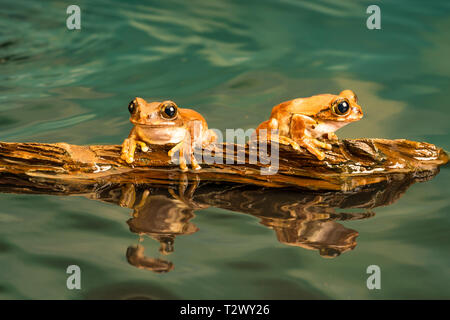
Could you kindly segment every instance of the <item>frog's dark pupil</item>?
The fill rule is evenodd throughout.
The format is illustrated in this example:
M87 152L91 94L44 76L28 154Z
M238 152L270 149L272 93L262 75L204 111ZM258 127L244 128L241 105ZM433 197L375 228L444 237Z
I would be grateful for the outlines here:
M135 109L134 101L131 101L128 106L128 109L130 113L133 113Z
M349 107L348 103L345 101L343 101L338 104L338 110L340 114L344 114L348 111Z
M166 115L170 118L173 118L176 114L176 110L174 106L168 106L166 107L165 107L164 111Z

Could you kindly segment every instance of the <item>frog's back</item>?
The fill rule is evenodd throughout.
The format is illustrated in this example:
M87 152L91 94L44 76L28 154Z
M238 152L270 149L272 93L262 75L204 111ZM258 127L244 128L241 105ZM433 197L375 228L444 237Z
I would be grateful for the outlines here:
M322 94L304 98L299 98L283 102L273 108L272 111L271 117L276 117L281 114L301 114L309 116L313 116L320 112L329 108L331 101L337 96L330 94Z
M179 108L179 112L181 117L184 121L200 121L202 122L202 126L204 129L208 129L206 121L202 115L196 111L191 109L181 108Z

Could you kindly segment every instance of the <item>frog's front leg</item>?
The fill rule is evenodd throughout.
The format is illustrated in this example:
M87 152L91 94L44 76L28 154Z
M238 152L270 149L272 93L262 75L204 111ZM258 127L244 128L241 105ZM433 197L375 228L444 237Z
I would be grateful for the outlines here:
M136 139L132 136L128 137L130 138L125 139L122 145L121 156L121 158L129 164L133 163L134 161L134 154L136 149L137 143Z
M143 152L147 152L149 149L147 144L139 139L135 132L134 128L127 139L125 139L122 145L121 156L121 158L129 164L134 162L134 156L137 146L141 147L140 148Z
M173 158L173 155L179 150L179 166L182 171L187 171L187 159L190 159L192 170L200 170L201 167L196 160L194 151L196 146L199 147L212 143L216 140L216 136L213 131L209 132L209 130L202 136L202 130L201 126L199 130L200 134L196 133L195 130L189 130L184 139L172 148L168 153L169 157Z
M328 140L334 141L338 141L338 139L337 135L333 132L329 132L329 133L324 134L323 138L327 139Z
M182 141L177 144L168 152L168 156L172 158L174 154L178 151L179 151L179 165L181 170L183 171L187 171L186 161L182 155L182 151L181 150L184 143L184 141Z
M121 155L121 159L125 160L129 164L134 162L134 156L136 149L137 146L139 146L143 152L147 152L149 149L146 143L141 141L139 141L134 138L128 138L126 139L125 139L122 145Z
M175 146L168 152L168 156L172 158L174 154L178 151L179 151L179 164L180 168L183 172L188 171L187 162L187 157L190 157L192 169L197 170L201 169L201 168L196 159L194 155L193 148L188 141L182 141Z

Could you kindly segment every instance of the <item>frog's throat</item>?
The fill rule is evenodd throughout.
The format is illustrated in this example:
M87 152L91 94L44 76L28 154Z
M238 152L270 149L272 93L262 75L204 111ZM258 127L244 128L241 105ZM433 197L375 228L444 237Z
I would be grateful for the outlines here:
M183 127L175 126L177 127L159 126L148 126L136 125L135 128L135 132L139 139L147 143L152 144L161 144L178 143L184 140L186 136L187 130Z
M329 121L325 121L327 122L322 122L317 125L314 126L314 129L311 128L307 131L311 131L310 132L313 137L323 136L321 135L328 133L333 133L344 126L348 124L349 122Z

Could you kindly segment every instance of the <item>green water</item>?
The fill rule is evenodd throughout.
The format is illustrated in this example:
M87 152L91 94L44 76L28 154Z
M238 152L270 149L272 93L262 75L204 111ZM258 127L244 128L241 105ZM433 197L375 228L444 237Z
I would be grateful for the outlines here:
M450 5L448 1L375 1L381 6L382 30L367 30L365 9L374 1L264 1L107 1L76 1L81 8L81 31L69 31L66 27L66 3L62 1L0 1L0 141L66 142L76 144L119 144L129 132L127 104L135 95L151 100L172 99L182 106L190 106L202 113L212 128L253 128L267 118L273 105L292 98L351 89L357 93L365 114L365 118L338 131L340 138L370 137L399 138L430 142L450 151L448 92L450 85L449 41ZM175 266L174 270L161 274L132 267L125 258L127 247L138 243L138 237L127 227L130 209L85 198L39 195L0 194L0 299L162 298L273 299L330 298L335 299L450 298L449 166L431 181L415 184L395 204L374 209L376 215L369 219L341 222L344 227L358 230L357 247L333 259L325 259L315 251L278 243L275 233L252 216L216 208L201 209L191 221L200 229L197 233L177 237L174 253L167 257ZM66 268L72 264L79 265L82 271L82 290L68 290ZM368 290L366 268L373 263L381 267L381 290ZM145 236L143 244L148 255L156 256L159 244Z

